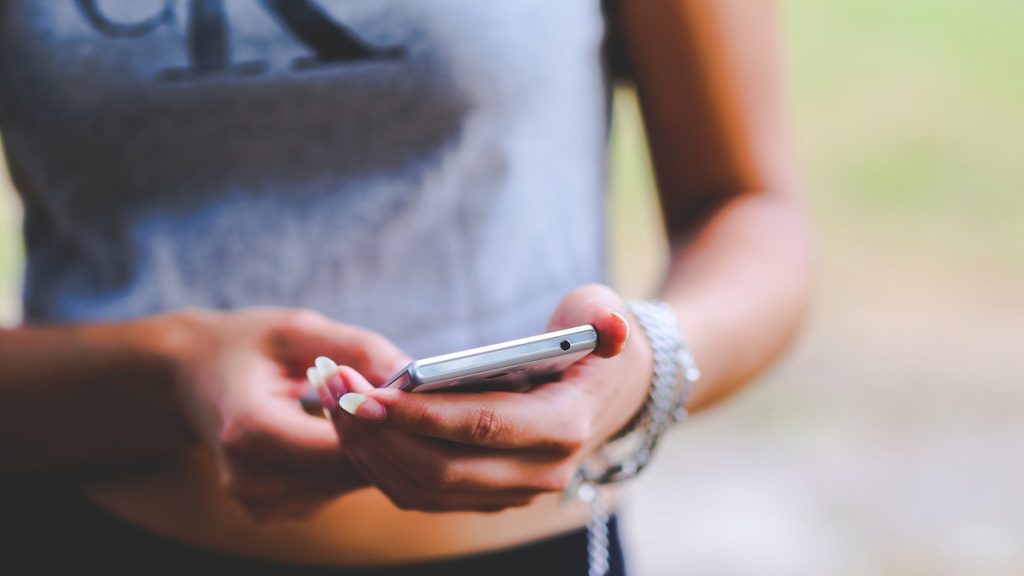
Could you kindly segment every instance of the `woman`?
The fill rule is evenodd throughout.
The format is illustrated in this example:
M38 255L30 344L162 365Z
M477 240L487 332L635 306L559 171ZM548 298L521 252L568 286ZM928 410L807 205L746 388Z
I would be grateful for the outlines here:
M603 47L607 23L597 0L516 3L271 0L262 3L3 0L0 4L0 122L12 177L25 203L28 264L24 325L0 332L0 417L14 551L60 548L61 555L32 555L35 562L99 563L112 568L241 567L258 572L286 568L372 566L381 573L578 572L586 568L581 546L586 507L559 505L560 494L587 456L632 422L652 386L652 345L618 296L604 286L602 194L607 101ZM776 357L799 323L808 285L808 242L794 184L779 103L775 10L769 3L625 0L607 5L607 22L622 37L622 59L641 96L672 251L663 291L704 375L686 405L700 411L737 389ZM593 323L601 334L601 349L560 380L523 394L384 394L369 391L409 359L540 332L544 326ZM305 413L296 402L307 367L321 354L347 366L329 375L331 422ZM347 413L335 403L346 392L355 395ZM613 572L622 570L613 536Z

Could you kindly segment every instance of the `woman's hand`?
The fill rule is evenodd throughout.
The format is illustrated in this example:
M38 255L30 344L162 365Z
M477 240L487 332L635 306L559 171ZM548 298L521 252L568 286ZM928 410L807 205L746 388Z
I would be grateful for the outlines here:
M350 464L329 421L304 412L298 400L306 386L306 368L318 354L329 355L355 367L370 378L385 378L406 362L406 357L384 338L372 332L333 322L313 312L270 308L223 312L187 312L179 315L184 326L180 358L180 389L193 424L216 456L224 489L257 519L305 516L340 494L366 484L361 476Z
M452 392L408 393L395 389L374 389L355 367L342 366L333 382L333 397L324 399L352 464L400 508L433 511L475 510L492 511L528 504L541 493L562 491L571 480L583 457L624 426L643 405L651 378L652 366L650 347L640 331L631 337L623 301L605 286L590 285L571 292L558 307L549 326L552 330L587 324L597 327L600 342L594 353L573 365L558 381L541 385L528 392Z

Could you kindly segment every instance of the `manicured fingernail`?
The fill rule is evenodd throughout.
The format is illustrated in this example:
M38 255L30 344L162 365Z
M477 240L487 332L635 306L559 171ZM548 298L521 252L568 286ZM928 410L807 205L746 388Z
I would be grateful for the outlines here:
M315 361L315 366L320 375L321 381L326 382L329 377L337 373L338 367L334 361L324 356L318 356Z
M325 383L323 378L321 377L318 369L314 367L309 367L306 372L308 381L314 390L318 390L323 387Z
M623 314L615 310L610 310L611 314L619 318L626 327L626 335L623 342L628 342L630 334L631 327L629 322Z
M352 393L348 393L340 398L339 403L340 407L350 414L372 422L379 422L384 420L386 416L386 411L383 405L371 398L362 394Z

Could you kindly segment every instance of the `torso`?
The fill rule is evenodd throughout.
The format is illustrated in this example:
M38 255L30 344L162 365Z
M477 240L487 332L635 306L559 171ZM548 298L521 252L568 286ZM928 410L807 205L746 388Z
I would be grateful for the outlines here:
M339 498L306 520L260 523L253 520L220 490L211 458L199 448L175 466L91 482L80 487L94 501L121 518L164 536L220 551L287 562L330 565L383 565L449 557L513 546L580 527L585 523L587 511L581 503L562 503L558 494L541 497L532 505L499 513L463 513L433 514L403 511L393 506L378 490L364 489Z
M174 2L126 0L47 2L0 1L0 127L15 183L25 202L27 251L26 322L112 320L192 306L231 308L260 304L314 308L334 318L382 332L415 357L536 333L563 294L583 283L604 280L603 188L607 95L601 51L604 27L598 0L483 2L476 0L342 0L239 2ZM165 470L94 480L82 489L102 507L161 534L216 549L279 559L323 563L378 563L451 555L510 545L582 525L584 510L545 497L528 508L497 514L420 514L399 511L371 489L341 498L308 522L258 525L222 494L205 453L198 451ZM329 19L334 31L324 37L293 23L288 7L305 6Z

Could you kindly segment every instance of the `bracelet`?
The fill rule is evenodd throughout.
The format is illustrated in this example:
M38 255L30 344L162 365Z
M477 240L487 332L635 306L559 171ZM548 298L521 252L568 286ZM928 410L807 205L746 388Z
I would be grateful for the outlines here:
M629 301L627 306L649 339L653 358L653 377L647 401L625 430L599 449L580 471L581 480L598 485L617 482L634 477L647 466L660 439L671 426L686 419L688 415L685 405L690 389L700 377L700 373L686 340L681 333L674 312L666 303L659 301Z
M633 478L648 465L661 438L671 426L686 419L688 415L685 404L693 384L700 379L700 371L678 324L676 316L670 307L662 301L627 301L627 306L650 341L653 360L653 376L647 400L638 413L622 431L598 449L580 468L565 492L564 497L582 501L590 506L590 518L588 522L588 563L590 576L604 576L609 566L607 524L608 514L600 494L599 486Z

